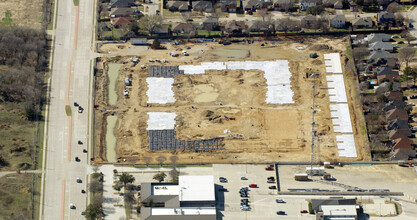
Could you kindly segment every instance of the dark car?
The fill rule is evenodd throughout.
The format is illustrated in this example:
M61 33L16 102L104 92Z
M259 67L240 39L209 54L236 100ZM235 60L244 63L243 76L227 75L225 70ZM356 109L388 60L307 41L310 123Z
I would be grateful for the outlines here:
M273 171L275 169L273 167L269 166L270 167L266 167L265 170L269 171Z
M87 150L85 149L83 149L83 153L87 153Z
M230 45L232 43L229 41L223 41L223 45Z
M81 145L84 143L80 140L78 140L78 144Z
M227 183L227 179L223 177L221 177L220 176L219 181L223 183Z
M74 106L77 107L80 105L76 102L74 102Z
M276 186L270 186L267 188L272 189L276 189Z
M404 41L399 41L398 44L404 44Z
M285 200L281 199L276 199L276 203L286 203Z
M83 190L82 188L81 193L85 194L83 193L86 193L84 189Z
M82 180L81 179L77 177L76 180L77 183L82 183Z
M300 213L308 213L308 211L306 210L301 210Z
M77 157L75 157L75 161L78 162L80 162L80 159Z
M285 211L279 211L278 210L277 215L286 215Z

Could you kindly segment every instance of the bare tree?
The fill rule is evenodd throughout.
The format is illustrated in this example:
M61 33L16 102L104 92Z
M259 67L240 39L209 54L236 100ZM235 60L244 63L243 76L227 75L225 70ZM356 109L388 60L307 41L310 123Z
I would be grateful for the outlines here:
M393 2L389 4L386 10L387 12L394 13L399 12L401 9L401 7L397 2Z
M369 50L364 46L359 46L361 47L357 47L352 50L352 54L356 61L359 62L363 61L365 58L365 57L369 55Z
M148 165L152 162L152 159L153 161L152 157L143 157L143 159L147 166Z
M182 19L186 22L188 23L192 21L194 19L192 19L194 16L195 15L191 12L182 12L181 15Z
M279 7L285 12L289 12L289 11L293 6L295 2L293 1L295 0L288 0L284 2L279 4Z
M268 12L266 8L263 8L258 10L258 15L262 17L263 22L265 22L265 17L267 16Z
M403 25L405 19L403 15L400 13L395 13L395 20L396 26L400 26Z
M410 60L411 62L414 58L416 53L416 49L412 47L408 46L409 47L404 47L399 50L399 54L398 57L401 61L406 63L406 67L408 67Z
M88 186L90 193L91 191L94 195L95 194L101 191L102 189L100 182L96 180L93 181L89 183L89 188Z
M162 165L166 160L166 157L164 156L159 156L159 158L158 156L156 160Z
M276 21L276 25L275 26L276 30L281 31L282 31L286 34L289 31L296 31L300 30L301 27L299 21L292 20L289 18L281 18Z
M147 15L143 17L142 17L139 22L139 27L149 32L150 36L151 35L154 33L155 29L159 27L162 23L163 19L160 15Z
M179 174L178 169L177 171L176 167L173 167L171 171L170 170L169 174L171 177L173 182L178 182L178 178Z
M169 158L171 162L173 165L174 167L176 165L179 158L177 157L179 156L172 155L174 156L170 156Z
M327 16L322 16L317 20L319 28L321 29L323 33L328 33L330 29L329 26L329 18L328 20Z

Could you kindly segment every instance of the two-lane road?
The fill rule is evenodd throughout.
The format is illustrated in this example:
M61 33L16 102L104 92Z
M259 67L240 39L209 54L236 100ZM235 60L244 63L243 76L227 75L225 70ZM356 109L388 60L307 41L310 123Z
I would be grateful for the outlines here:
M81 189L87 191L88 161L88 153L83 153L83 149L89 150L90 143L89 139L90 121L89 115L91 98L90 91L91 79L92 41L93 33L95 4L94 0L81 0L79 7L75 7L71 0L57 0L57 11L53 61L50 88L50 99L47 122L47 150L45 159L44 173L43 202L41 201L41 210L40 218L47 220L52 219L56 220L63 219L85 219L81 214L87 204L87 194L82 194ZM73 101L79 103L84 109L84 113L79 113L73 105ZM65 105L70 105L72 110L71 116L66 116ZM76 177L82 178L82 183L76 183ZM80 157L80 162L75 162L74 157ZM75 205L76 209L70 209L70 203ZM77 144L78 140L83 141L82 145Z

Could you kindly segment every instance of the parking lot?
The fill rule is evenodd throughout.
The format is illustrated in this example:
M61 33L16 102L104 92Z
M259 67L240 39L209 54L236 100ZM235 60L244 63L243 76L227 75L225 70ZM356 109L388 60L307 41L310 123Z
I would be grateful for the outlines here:
M300 214L300 210L304 210L308 208L308 203L303 199L293 199L289 200L285 203L277 203L275 199L282 198L277 196L277 190L267 188L270 186L276 186L276 182L272 183L267 183L267 178L273 176L276 180L275 171L266 171L265 169L268 165L227 165L215 164L213 167L213 174L215 179L216 189L216 196L218 203L218 219L277 219L278 215L277 214L278 211L285 211L286 215L280 215L280 218L294 219L296 215L305 219L309 214ZM251 184L257 184L257 188L249 188L248 195L250 210L246 211L241 210L241 199L239 191L240 187L247 187ZM223 183L219 181L220 176L227 179L227 183ZM229 191L224 192L218 190L218 189L223 187ZM241 180L241 177L246 177L248 180Z

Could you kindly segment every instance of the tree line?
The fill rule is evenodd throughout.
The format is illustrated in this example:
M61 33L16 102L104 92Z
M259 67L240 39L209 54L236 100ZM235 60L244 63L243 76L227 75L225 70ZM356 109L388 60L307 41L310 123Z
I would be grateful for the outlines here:
M25 115L32 120L36 118L40 113L42 104L45 100L44 91L44 72L47 66L46 53L46 38L45 33L34 29L23 27L18 27L14 26L9 28L4 27L0 27L0 102L14 102L23 103Z

